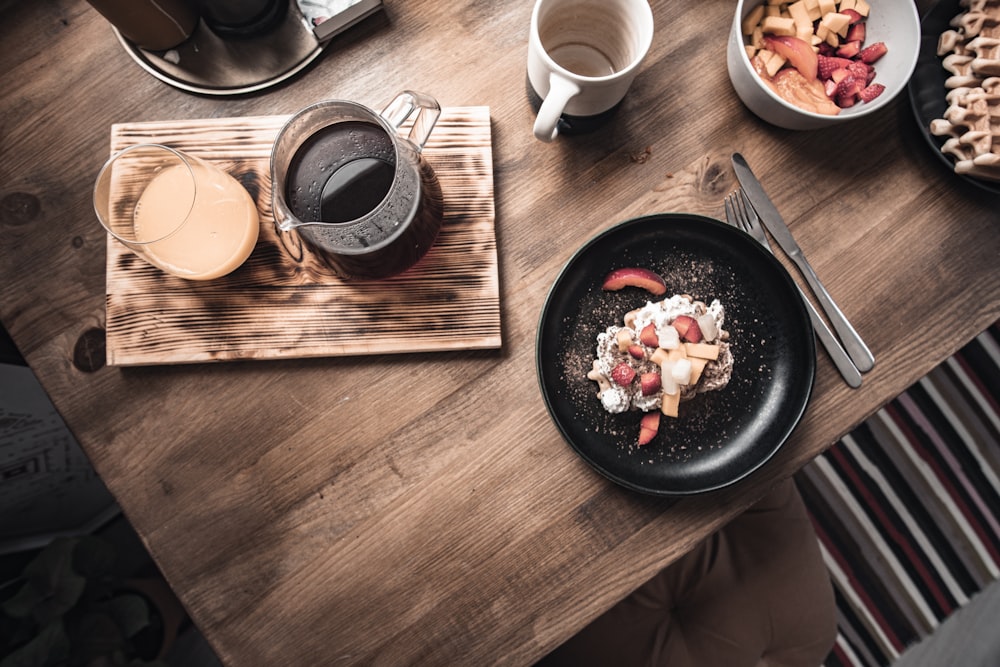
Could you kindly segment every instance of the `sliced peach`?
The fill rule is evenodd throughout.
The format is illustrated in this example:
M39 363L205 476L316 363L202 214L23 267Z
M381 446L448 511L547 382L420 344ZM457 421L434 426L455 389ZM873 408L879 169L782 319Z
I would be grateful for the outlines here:
M796 37L784 35L765 35L764 40L768 49L775 52L783 57L808 80L813 80L817 79L818 63L817 54L813 50L810 44Z
M667 358L670 362L674 362L681 359L685 359L688 357L687 344L683 344L676 348L669 350L667 354Z
M649 360L654 363L661 366L664 361L668 360L668 350L659 347L650 355Z
M628 286L633 286L643 288L655 295L663 295L667 289L665 281L656 273L647 269L634 267L626 267L613 270L606 276L602 285L603 290L616 291Z
M697 384L708 362L708 360L701 358L691 356L689 360L691 364L691 375L690 384Z
M666 393L661 394L661 412L665 415L676 418L679 413L680 392L679 391L671 395Z
M719 355L720 346L706 343L685 343L686 352L688 357L696 357L708 360L717 360Z

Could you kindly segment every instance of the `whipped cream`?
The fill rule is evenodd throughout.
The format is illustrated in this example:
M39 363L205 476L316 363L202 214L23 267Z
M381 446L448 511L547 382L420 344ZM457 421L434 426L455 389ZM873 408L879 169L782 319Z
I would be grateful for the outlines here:
M588 378L597 382L600 388L598 395L605 410L611 413L621 413L629 410L652 411L661 408L664 393L659 390L643 396L641 375L651 373L662 374L662 367L653 357L658 348L642 344L639 333L651 323L656 329L659 347L664 350L676 348L684 343L672 324L678 316L685 315L697 319L707 314L715 324L715 338L703 342L718 346L718 358L707 362L697 382L679 386L680 400L689 400L699 393L722 389L727 385L732 374L733 360L728 341L729 335L724 329L725 309L717 299L706 305L686 295L675 295L661 301L649 301L642 307L626 314L623 325L612 325L597 335L595 359ZM613 370L624 362L635 372L635 379L626 387L613 381ZM622 347L626 336L629 345L638 347L642 352L641 360Z

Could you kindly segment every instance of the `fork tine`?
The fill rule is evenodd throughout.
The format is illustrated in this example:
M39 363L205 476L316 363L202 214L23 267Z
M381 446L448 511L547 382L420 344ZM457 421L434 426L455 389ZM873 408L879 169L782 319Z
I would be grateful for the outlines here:
M749 232L745 209L741 197L742 191L738 188L726 196L726 204L732 208L735 226L747 233Z
M749 232L750 223L748 216L742 191L742 189L739 189L734 192L735 205L738 212L738 219L740 220L741 226L744 230Z
M754 233L756 233L766 240L766 236L764 230L761 219L744 191L740 188L740 197L746 213L748 224L754 228ZM767 247L771 248L769 242Z
M735 192L737 202L738 218L740 221L742 229L756 238L759 236L760 222L755 211L746 196L741 187Z
M733 200L733 193L729 193L724 199L725 214L727 223L738 228L739 224L732 198Z

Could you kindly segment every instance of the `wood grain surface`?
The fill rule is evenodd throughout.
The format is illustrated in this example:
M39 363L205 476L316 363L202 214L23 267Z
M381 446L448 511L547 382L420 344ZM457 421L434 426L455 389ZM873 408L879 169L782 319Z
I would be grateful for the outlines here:
M595 133L544 144L532 138L533 111L524 90L530 1L426 0L386 3L386 10L333 40L324 55L292 81L253 95L205 98L167 86L134 64L102 17L81 0L0 3L0 151L0 318L198 626L225 665L529 665L785 479L1000 316L1000 241L997 199L957 181L929 151L904 94L872 116L823 131L793 132L770 127L743 107L726 76L725 43L736 4L731 0L680 3L652 0L657 35L629 93L613 120ZM490 113L501 348L119 367L107 365L107 238L92 212L91 192L113 125L282 116L327 98L350 99L379 109L401 89L427 91L447 107L486 107ZM746 156L823 282L877 357L860 390L849 390L821 350L809 408L791 437L770 462L741 483L710 494L674 500L645 497L620 489L592 471L564 442L545 409L536 380L536 330L542 305L563 264L593 235L633 215L685 211L722 219L724 197L737 183L728 158L735 150Z
M352 281L339 278L315 249L293 232L276 230L271 205L270 149L287 116L133 123L112 125L111 153L139 143L163 143L216 165L239 180L254 197L260 218L260 238L245 265L221 279L199 282L176 278L150 266L109 235L107 253L107 361L109 365L163 364L245 359L381 354L499 347L501 343L499 292L494 214L490 119L487 107L445 108L423 152L443 188L445 221L433 247L417 264L396 277L375 281Z

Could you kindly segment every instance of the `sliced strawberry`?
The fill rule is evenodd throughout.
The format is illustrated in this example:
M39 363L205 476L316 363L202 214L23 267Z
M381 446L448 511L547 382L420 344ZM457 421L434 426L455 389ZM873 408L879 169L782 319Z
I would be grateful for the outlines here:
M654 323L649 323L640 331L639 338L640 342L647 346L655 348L658 347L658 337Z
M685 315L679 315L670 323L677 331L680 337L683 338L687 330L691 323L695 322L695 320L689 316Z
M703 335L700 326L697 321L693 321L683 336L684 340L691 343L698 343L703 339Z
M638 438L638 445L645 445L652 441L656 435L659 427L660 419L660 412L649 412L644 414L640 421L640 430Z
M852 58L858 55L861 49L862 40L850 40L845 42L836 50L837 56L845 58Z
M817 75L820 80L826 80L831 78L833 72L839 69L844 69L853 62L847 58L834 56L817 55Z
M835 56L836 47L824 41L819 44L817 53L820 55L829 56Z
M672 324L679 334L681 339L693 343L701 341L703 337L701 330L695 318L685 315L678 315L672 323Z
M835 103L842 109L846 109L854 106L857 101L857 97L854 95L840 95L835 97Z
M838 82L832 78L823 82L825 94L832 99L835 94Z
M887 53L887 45L883 42L876 42L863 48L859 54L859 57L861 61L867 64L871 64L875 62Z
M885 89L884 85L877 83L872 83L862 90L859 94L860 99L864 102L869 102L878 97Z
M848 76L851 75L849 70L845 68L839 68L841 69L834 70L831 75L831 80L838 83Z
M635 377L636 374L634 369L627 363L621 361L611 372L611 379L617 384L624 387L629 386Z
M866 24L863 22L855 22L849 26L844 42L858 41L860 43L864 43L866 36Z
M859 60L854 60L848 70L858 79L864 81L866 85L870 84L875 77L876 73L874 67L870 66Z
M848 74L845 78L840 81L835 92L835 96L839 97L846 96L854 97L858 95L865 86L863 79L859 79L852 74Z
M640 385L642 396L650 396L659 392L662 386L661 375L656 372L648 372L640 375Z
M640 345L633 345L635 344L629 346L627 350L630 356L638 360L645 360L645 352L644 348Z
M873 70L870 66L859 60L853 60L847 65L846 69L857 78L864 81Z
M853 9L839 9L838 13L846 15L850 17L850 24L853 25L857 24L862 21L864 17L860 13Z
M834 95L834 99L837 105L842 108L848 108L856 104L859 95L865 86L864 82L849 74L838 85Z

